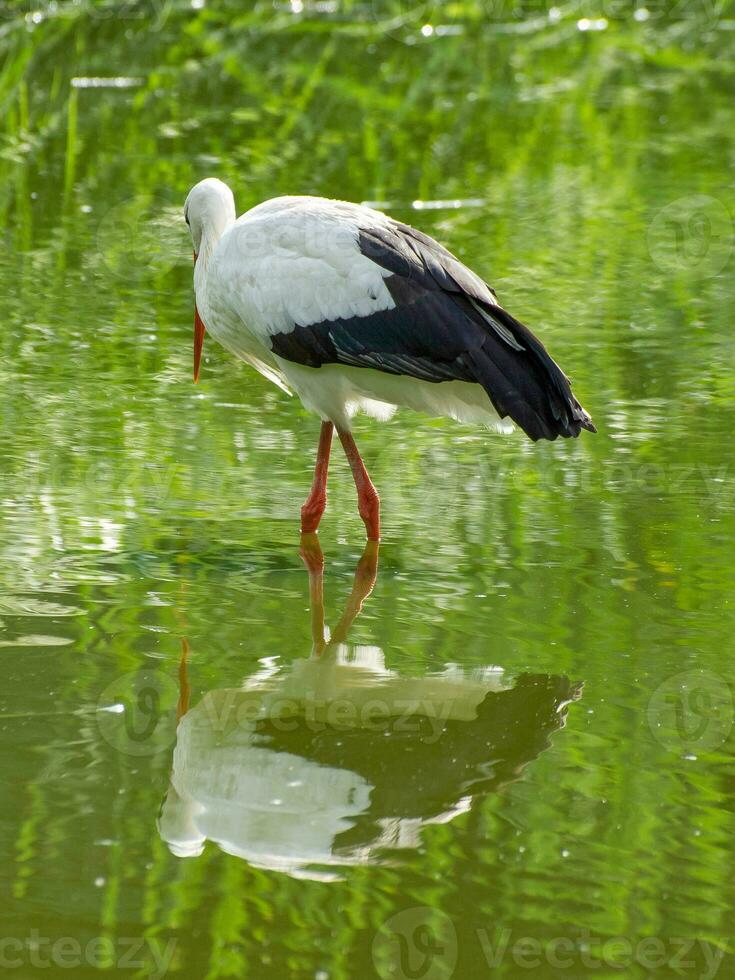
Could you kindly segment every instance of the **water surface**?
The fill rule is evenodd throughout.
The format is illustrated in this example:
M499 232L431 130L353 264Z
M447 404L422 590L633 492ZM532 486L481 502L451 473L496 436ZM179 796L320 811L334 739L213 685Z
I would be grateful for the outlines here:
M503 13L479 3L451 8L343 7L113 7L3 8L0 280L3 284L0 640L3 807L0 936L15 976L96 975L102 968L139 976L319 978L732 975L734 776L731 678L734 576L732 258L733 19L705 7L645 17L576 8ZM381 553L365 553L348 467L336 453L319 555L299 556L298 511L310 481L319 421L210 342L199 388L191 386L191 257L180 208L190 184L211 173L231 182L240 210L284 192L372 201L439 238L496 286L502 302L538 331L567 371L601 431L573 442L538 444L400 412L389 424L358 421L355 434L383 498Z

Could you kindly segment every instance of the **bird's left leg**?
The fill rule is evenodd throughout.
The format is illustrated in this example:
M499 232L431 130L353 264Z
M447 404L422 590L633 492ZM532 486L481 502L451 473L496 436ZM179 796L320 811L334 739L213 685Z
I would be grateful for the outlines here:
M334 427L332 421L323 421L321 427L319 443L313 483L309 496L301 508L301 529L302 533L316 532L326 506L326 490L328 474L329 459Z
M310 598L313 653L318 656L322 653L326 645L324 621L324 601L323 582L324 558L318 537L314 532L301 534L301 542L300 553L308 572Z
M182 653L179 664L179 699L177 705L177 724L189 709L191 690L188 675L188 658L190 650L188 640L183 637L181 641L182 647Z
M360 515L365 525L368 539L374 541L380 541L380 498L363 462L351 433L346 431L337 431L351 469L358 494L358 507Z

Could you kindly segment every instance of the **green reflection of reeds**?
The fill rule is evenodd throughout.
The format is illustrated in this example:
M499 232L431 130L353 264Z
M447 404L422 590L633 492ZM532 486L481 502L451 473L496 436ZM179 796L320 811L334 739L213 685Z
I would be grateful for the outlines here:
M2 382L3 593L54 592L83 612L49 623L75 642L47 668L54 684L36 699L35 747L13 773L11 890L23 917L30 901L53 934L178 936L174 969L182 976L368 977L372 936L382 921L403 907L429 905L447 909L461 932L460 976L483 976L472 929L501 921L543 939L588 929L601 936L697 935L719 945L728 934L732 908L732 758L726 743L700 769L669 754L644 727L651 690L677 670L704 668L729 679L732 615L733 459L732 227L717 223L735 212L731 174L733 11L696 5L640 20L618 6L603 30L580 30L579 20L603 15L574 4L526 10L524 18L478 2L442 6L344 4L325 12L305 1L300 15L285 7L60 4L29 23L27 3L0 7ZM307 489L315 420L211 346L200 392L190 389L190 249L178 211L191 183L210 172L232 182L240 210L277 193L308 193L387 203L389 211L437 236L494 284L507 307L540 331L600 426L598 437L540 448L406 415L390 426L360 425L361 440L383 498L387 535L381 582L357 634L416 675L455 659L585 678L594 715L579 714L525 778L450 825L432 827L405 868L357 868L331 887L272 875L209 849L196 861L175 861L153 830L171 762L165 752L135 768L101 741L92 711L103 688L151 655L174 677L180 634L198 636L200 688L234 685L265 656L301 656L304 598L293 552L298 504ZM338 463L323 535L335 556L361 533L344 468ZM13 610L2 618L21 635L43 633L34 618ZM63 918L63 874L76 881L70 921ZM74 879L81 839L94 857ZM22 702L43 669L12 688ZM658 213L683 199L684 207L656 225ZM523 975L507 960L496 975ZM434 210L412 203L466 202Z

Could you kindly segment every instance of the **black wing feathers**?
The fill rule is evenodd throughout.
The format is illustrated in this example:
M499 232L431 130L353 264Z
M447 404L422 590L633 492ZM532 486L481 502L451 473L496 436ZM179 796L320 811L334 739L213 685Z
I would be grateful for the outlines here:
M367 317L332 320L306 326L296 326L291 332L278 334L271 338L273 351L281 357L312 367L330 363L341 363L373 368L396 374L404 374L431 382L451 380L476 381L471 369L462 363L461 356L474 344L479 347L476 325L469 321L457 323L456 306L449 298L439 293L428 295L414 284L397 276L385 280L396 304L395 308L377 312ZM427 343L427 337L431 337L431 347Z
M501 418L509 416L533 439L577 436L582 428L596 431L590 418L572 394L568 379L531 331L496 304L494 291L441 245L419 231L396 221L361 229L358 242L361 253L392 274L384 279L396 308L357 318L337 319L295 328L272 337L273 352L282 357L314 368L329 363L341 363L405 375L431 382L458 380L478 383L484 388Z

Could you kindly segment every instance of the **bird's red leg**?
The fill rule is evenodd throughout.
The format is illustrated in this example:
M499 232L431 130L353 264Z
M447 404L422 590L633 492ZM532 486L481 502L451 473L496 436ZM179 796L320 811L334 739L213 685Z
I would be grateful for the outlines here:
M314 532L302 534L300 553L308 572L310 597L313 651L317 656L322 653L326 645L324 623L323 579L324 559L318 537Z
M352 591L341 618L335 627L329 643L342 643L346 642L348 632L354 620L361 611L362 605L372 592L377 576L379 544L377 540L368 540L356 570Z
M191 690L188 675L188 658L190 649L187 639L182 638L182 653L179 664L179 698L177 706L177 724L189 709Z
M301 529L302 533L316 532L326 506L326 490L328 474L329 459L334 427L332 422L326 421L322 422L314 478L310 494L301 509Z
M358 495L358 507L360 515L365 524L368 540L380 541L380 500L376 489L371 480L363 462L351 433L339 431L339 437L351 468Z

